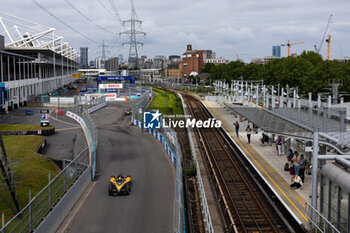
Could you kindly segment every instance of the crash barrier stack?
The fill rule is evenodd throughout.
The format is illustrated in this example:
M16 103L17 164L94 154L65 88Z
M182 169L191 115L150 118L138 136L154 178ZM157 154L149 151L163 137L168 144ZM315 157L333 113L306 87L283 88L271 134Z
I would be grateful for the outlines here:
M200 169L195 150L194 143L192 137L192 133L190 128L187 128L187 131L190 144L192 157L196 167L196 173L197 185L199 192L199 198L200 198L202 214L206 232L213 233L214 231L211 219L211 215L210 214L205 191L204 186L201 175ZM186 105L183 100L182 94L178 94L181 100L183 108L184 115L187 116L189 114L186 109Z
M29 192L29 202L26 206L1 228L0 232L4 233L21 232L55 232L58 227L75 203L90 181L89 160L88 148L86 146L72 161L64 162L62 171L57 176L53 178L48 173L48 184L38 193L33 198L31 192Z

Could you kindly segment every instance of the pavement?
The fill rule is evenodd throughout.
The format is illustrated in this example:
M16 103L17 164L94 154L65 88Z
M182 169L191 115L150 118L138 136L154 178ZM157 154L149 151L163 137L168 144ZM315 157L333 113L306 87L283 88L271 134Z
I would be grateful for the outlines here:
M124 116L125 109L131 108L130 103L109 103L108 106L92 114L94 120L97 126L99 135L99 143L97 151L97 179L89 185L86 194L82 196L57 232L82 232L86 233L101 232L165 232L173 232L173 215L175 179L175 169L165 152L161 144L152 136L131 124L130 116ZM110 176L116 173L132 176L133 183L132 194L124 196L108 196L108 186Z
M260 140L262 132L259 131L257 134L252 132L251 137L251 143L248 145L247 138L247 134L245 130L248 123L247 121L241 121L231 109L225 108L215 101L204 101L204 103L213 114L215 118L222 120L223 126L230 136L233 139L246 155L251 162L258 170L263 177L275 191L299 220L306 226L307 224L307 220L305 214L305 201L308 201L311 194L311 175L308 175L305 171L305 181L301 190L292 189L289 185L291 184L291 176L288 171L284 171L284 165L287 161L286 154L277 155L275 146L273 145L262 144ZM240 125L239 137L237 139L233 124L238 120ZM301 150L299 153L303 153Z

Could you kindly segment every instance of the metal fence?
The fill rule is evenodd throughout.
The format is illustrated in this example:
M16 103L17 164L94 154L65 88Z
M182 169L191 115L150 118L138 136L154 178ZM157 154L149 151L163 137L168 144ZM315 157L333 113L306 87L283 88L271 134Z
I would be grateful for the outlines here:
M132 114L133 118L138 119L136 120L142 121L142 115L145 110L148 106L147 106L150 101L151 101L153 97L152 88L149 89L140 96L140 98L134 99L132 99Z
M311 225L311 227L315 229L317 231L315 232L328 233L328 232L335 233L340 233L340 231L318 211L318 210L311 206L312 205L308 202L305 202L305 208L308 220ZM316 215L316 222L314 222L312 217L312 213L315 213Z
M18 233L33 232L54 207L71 187L84 171L88 168L89 157L88 151L87 147L73 159L75 160L65 163L63 170L55 177L51 181L49 173L48 178L49 184L32 198L29 191L29 203L14 217L2 227L0 231L3 233L9 233L14 232Z
M187 128L187 131L189 139L193 161L195 162L196 170L197 174L196 175L199 193L200 203L201 201L201 207L203 215L203 219L205 227L205 231L211 233L215 232L214 231L212 223L208 205L205 192L204 185L202 179L199 165L196 154L192 137L192 133L190 129L191 128ZM186 105L184 102L181 94L178 95L180 96L182 103L183 107L184 115L188 115L188 113L186 110Z
M173 232L178 233L183 232L185 228L184 203L183 193L182 160L181 150L175 130L170 128L163 128L159 132L153 129L145 129L148 132L156 138L163 144L165 149L176 169L175 194L174 202L173 225ZM142 120L143 112L147 110L149 106L155 97L155 95L152 95L152 88L146 92L138 99L132 102L132 122L137 126L143 129L144 128Z

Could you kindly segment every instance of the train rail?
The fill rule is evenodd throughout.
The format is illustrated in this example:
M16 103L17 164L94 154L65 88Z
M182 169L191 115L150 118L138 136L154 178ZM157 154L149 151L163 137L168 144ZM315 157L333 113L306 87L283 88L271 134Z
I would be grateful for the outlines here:
M196 134L202 143L205 152L208 169L212 176L213 183L215 184L219 201L226 224L226 232L290 232L290 228L285 225L285 220L282 220L268 204L269 201L262 200L262 191L260 186L256 182L248 173L244 164L240 161L238 152L232 146L227 143L220 130L213 128L198 128ZM194 118L202 120L206 120L211 117L202 103L192 96L184 94L184 99L188 109Z

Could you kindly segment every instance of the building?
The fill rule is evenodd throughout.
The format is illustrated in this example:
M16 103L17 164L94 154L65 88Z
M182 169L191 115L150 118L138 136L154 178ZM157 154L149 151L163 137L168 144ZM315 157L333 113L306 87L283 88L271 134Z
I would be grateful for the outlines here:
M80 68L86 69L89 68L88 57L88 47L80 47Z
M215 59L204 59L204 63L206 64L207 63L212 63L216 65L225 64L229 63L228 62L227 60L221 57L219 59L213 58Z
M89 68L94 68L94 61L90 61L89 64Z
M275 60L280 58L273 56L266 56L262 58L252 58L251 61L253 63L262 65L265 64L270 61Z
M167 60L165 56L157 55L159 56L155 56L153 60L153 63L152 68L157 69L164 69L166 66L166 60Z
M100 58L96 58L94 61L94 68L97 69L104 69L104 65L102 59Z
M280 46L276 45L278 46L273 46L272 49L272 56L280 58L281 56L281 46Z
M24 105L38 95L52 92L63 86L73 82L72 74L76 73L79 66L77 61L78 55L72 48L62 44L62 50L58 51L54 51L49 48L40 46L40 44L33 44L30 46L21 46L22 41L11 42L5 46L4 41L4 37L0 35L0 77L1 81L0 86L0 95L1 111L7 111ZM62 53L63 50L70 51L67 53Z
M163 79L161 73L161 69L141 69L141 80L149 82L163 82Z
M177 55L170 55L168 61L169 59L170 63L174 63L179 62L181 61L181 57Z
M115 71L119 69L119 58L117 57L111 57L113 58L109 58L105 63L105 69L108 71Z
M333 60L344 63L349 63L350 61L350 57L346 57L342 58L337 58L333 59Z
M203 50L203 59L215 59L216 57L216 53L211 50Z
M184 79L184 80L188 79L188 78L192 72L200 73L201 71L204 67L204 58L203 56L204 50L192 50L192 45L188 44L190 45L187 45L187 48L186 52L182 54L182 64L183 68L182 69L182 76Z
M176 62L169 64L164 70L164 78L167 80L177 83L182 83L182 63L178 62Z

